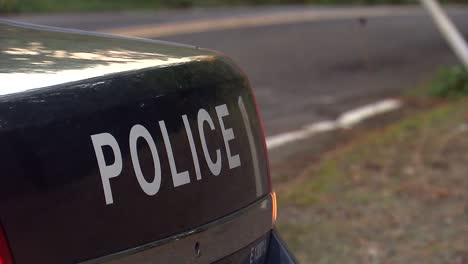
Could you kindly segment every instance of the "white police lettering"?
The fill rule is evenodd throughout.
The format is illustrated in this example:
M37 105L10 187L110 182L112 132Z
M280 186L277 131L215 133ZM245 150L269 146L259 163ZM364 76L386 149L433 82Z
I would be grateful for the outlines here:
M240 160L239 155L236 155L232 156L230 150L229 141L235 139L233 131L231 128L226 129L223 121L223 117L228 116L229 114L226 104L218 106L214 109L216 110L222 133L225 145L227 157L228 159L229 168L232 169L240 166Z
M166 149L173 181L174 187L177 187L185 184L190 183L190 179L188 171L184 171L179 173L178 174L173 153L172 148L169 137L164 121L159 121L159 125L162 133L164 142Z
M221 154L219 149L216 150L216 161L212 160L209 152L206 140L206 136L204 130L204 125L205 121L209 125L211 130L215 130L213 121L210 116L208 112L204 109L200 109L198 113L198 126L202 147L204 153L205 159L210 170L213 175L217 176L220 174L221 170Z
M201 178L201 172L199 163L198 156L196 149L192 132L190 126L187 116L188 115L183 115L182 117L187 135L191 151L197 180L200 180Z
M100 134L92 135L91 137L99 167L102 182L105 196L106 204L113 204L113 199L112 192L110 184L110 178L113 178L119 176L122 170L122 157L120 149L118 144L115 138L111 134L107 133L102 133ZM107 165L104 157L103 148L105 146L110 146L113 152L114 159L114 163L110 165Z
M219 127L216 126L209 112L204 109L199 109L193 117L194 124L198 127L199 136L204 158L208 168L212 175L217 176L221 174L222 168L222 159L221 146L216 146L221 139L207 141L207 139L219 138L221 134L223 139L228 169L234 169L241 166L241 160L239 154L232 153L231 147L236 141L233 129L226 125L229 120L230 115L226 103L215 107ZM128 139L129 141L129 151L135 176L143 192L150 196L156 195L160 190L162 173L161 162L153 135L149 132L147 128L140 124L135 124L130 130ZM115 137L109 133L91 134L91 138L96 156L104 192L105 201L108 206L114 203L110 179L118 177L122 172L123 166L122 155L119 144ZM188 141L172 140L164 120L158 122L162 137L162 142L165 148L170 171L172 176L172 183L175 188L187 184L191 182L189 171L190 168L185 167L181 164L177 167L177 157L178 153L174 153L172 144L188 144L193 160L193 168L195 175L191 177L201 180L209 175L202 175L196 143L190 125L188 115L181 115ZM154 168L154 178L148 182L151 175L144 176L142 171L138 149L138 140L143 140L148 146L152 156ZM108 154L107 160L110 164L107 164L104 148L108 147L112 150L113 162L109 162L112 158L112 156ZM179 130L176 134L180 135Z
M155 143L148 130L144 126L137 124L132 127L130 131L129 140L131 158L137 180L139 182L140 186L144 192L148 195L155 195L159 191L161 182L161 167L158 153L156 147ZM145 140L149 147L153 158L154 170L154 178L152 182L148 182L144 176L141 168L138 153L137 146L137 142L140 137Z

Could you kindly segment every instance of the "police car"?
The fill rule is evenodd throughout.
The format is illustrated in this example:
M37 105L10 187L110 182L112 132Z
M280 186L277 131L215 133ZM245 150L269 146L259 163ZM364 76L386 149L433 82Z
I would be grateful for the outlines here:
M140 39L117 37L1 21L0 28L0 164L0 264L92 264L97 263L120 264L181 263L296 263L274 229L276 217L276 199L271 187L263 132L254 96L243 73L231 60L220 54L190 46Z

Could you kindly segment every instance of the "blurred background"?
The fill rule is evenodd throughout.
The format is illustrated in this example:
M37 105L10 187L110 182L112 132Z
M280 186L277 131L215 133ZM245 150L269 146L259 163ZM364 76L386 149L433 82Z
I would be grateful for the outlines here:
M68 0L64 1L58 0L0 0L0 9L3 12L39 12L62 11L73 11L122 10L137 9L152 10L164 8L181 8L204 7L231 6L277 5L281 4L285 5L298 4L353 4L417 4L417 0L132 0L134 1L126 0L87 0L83 1L77 0ZM461 3L466 2L463 0L443 0L444 3Z
M2 17L26 22L178 42L221 51L231 57L245 70L253 85L264 121L274 184L279 198L278 228L301 263L468 263L468 99L468 75L438 30L428 13L417 1L403 0L130 0L0 0L0 13ZM465 38L468 34L468 6L466 0L447 0L442 2L446 11Z
M251 6L255 5L302 4L369 4L373 5L378 4L417 4L417 0L132 0L134 1L126 0L86 0L82 1L78 0L69 0L65 1L57 0L0 0L0 10L3 12L39 12L62 11L71 11L122 10L136 9L151 10L165 8L181 8L204 7L227 6ZM461 3L466 2L463 0L443 0L444 3Z

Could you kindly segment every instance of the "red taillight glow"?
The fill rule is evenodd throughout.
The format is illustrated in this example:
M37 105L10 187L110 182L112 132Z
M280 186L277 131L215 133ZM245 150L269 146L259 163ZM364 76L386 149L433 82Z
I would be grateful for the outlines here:
M10 251L9 246L6 239L5 234L2 227L0 225L0 264L13 264L13 263Z
M277 201L276 194L275 192L271 192L272 206L272 221L273 227L276 223L277 219Z

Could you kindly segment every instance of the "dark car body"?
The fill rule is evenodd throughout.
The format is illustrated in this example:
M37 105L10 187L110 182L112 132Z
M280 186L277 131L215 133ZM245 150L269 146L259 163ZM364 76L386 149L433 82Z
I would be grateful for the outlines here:
M102 263L116 264L177 263L295 263L274 230L275 198L271 191L264 137L254 98L246 77L229 59L217 53L194 47L156 41L107 36L3 21L0 26L0 162L2 169L0 177L0 264L33 264Z

